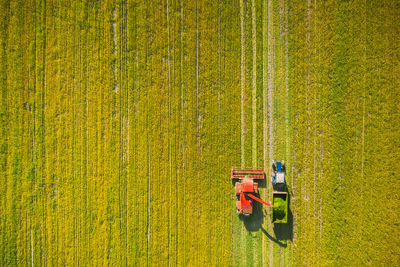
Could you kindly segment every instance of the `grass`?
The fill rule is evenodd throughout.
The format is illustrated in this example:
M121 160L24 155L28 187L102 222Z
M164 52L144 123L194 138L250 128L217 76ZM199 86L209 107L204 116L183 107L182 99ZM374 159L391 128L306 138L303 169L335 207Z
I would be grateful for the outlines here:
M321 265L332 264L346 265L352 263L359 265L376 264L382 260L388 263L397 261L394 250L390 249L384 252L381 246L371 240L379 240L378 235L384 235L372 207L378 195L387 195L380 187L370 182L375 175L373 169L378 166L376 160L381 159L381 163L391 160L391 156L383 159L378 151L386 150L389 155L393 155L382 135L386 127L384 121L389 120L396 123L392 113L392 98L378 97L384 92L394 92L393 82L379 85L379 76L398 75L393 72L387 73L384 68L375 68L375 79L371 74L371 66L378 64L373 57L378 56L381 66L393 64L385 58L393 49L388 43L382 42L380 38L391 35L391 27L383 27L384 23L392 23L397 15L389 11L389 6L383 7L370 2L367 6L356 1L342 2L329 1L322 3L311 3L310 7L303 3L298 3L292 8L290 19L293 31L289 43L290 68L289 72L292 118L292 139L294 155L294 192L300 193L300 198L293 197L294 217L294 231L299 236L295 241L298 245L294 253L296 262ZM379 211L391 213L384 205ZM385 188L393 193L396 187ZM383 113L378 112L378 107L387 111ZM384 13L388 16L386 22L382 17ZM380 123L372 117L379 117ZM379 47L380 55L375 48ZM372 139L376 140L373 146Z

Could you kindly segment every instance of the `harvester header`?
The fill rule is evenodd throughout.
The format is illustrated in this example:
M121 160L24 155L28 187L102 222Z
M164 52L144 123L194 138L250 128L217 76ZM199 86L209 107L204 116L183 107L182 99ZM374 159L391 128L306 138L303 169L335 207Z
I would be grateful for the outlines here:
M250 179L263 179L265 178L264 169L263 167L232 167L231 170L231 179L243 179L246 177Z

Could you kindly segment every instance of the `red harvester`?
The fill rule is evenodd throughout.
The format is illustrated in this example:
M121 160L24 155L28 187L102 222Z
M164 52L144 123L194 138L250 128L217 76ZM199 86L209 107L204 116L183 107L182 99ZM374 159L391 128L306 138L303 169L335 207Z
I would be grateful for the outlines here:
M260 167L231 167L231 180L238 180L235 184L235 192L237 199L237 212L246 216L252 215L253 209L253 200L257 201L267 206L272 207L273 206L254 196L258 194L258 183L254 182L254 180L260 180L265 178L264 168Z

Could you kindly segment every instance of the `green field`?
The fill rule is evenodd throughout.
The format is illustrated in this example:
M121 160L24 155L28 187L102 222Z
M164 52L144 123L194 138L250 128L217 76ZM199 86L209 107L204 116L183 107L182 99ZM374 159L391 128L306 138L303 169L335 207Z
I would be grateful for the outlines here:
M293 265L374 266L397 266L400 262L400 94L400 2L391 0L377 1L287 1L283 0L189 1L178 0L130 1L2 0L0 8L0 266L289 266ZM230 179L230 166L265 166L267 179L260 189L260 198L272 202L271 163L277 159L285 160L289 203L288 224L272 225L270 208L257 206L252 217L240 219L236 213L234 187Z

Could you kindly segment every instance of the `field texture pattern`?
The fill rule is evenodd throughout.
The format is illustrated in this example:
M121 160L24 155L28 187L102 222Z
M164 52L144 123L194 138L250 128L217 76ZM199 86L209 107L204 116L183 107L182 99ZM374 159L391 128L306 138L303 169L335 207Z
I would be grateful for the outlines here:
M400 37L400 2L391 0L361 1L288 1L282 0L188 1L180 0L134 1L0 0L0 266L251 266L334 265L339 266L400 265ZM289 205L288 224L272 225L270 208L256 205L254 215L248 219L240 219L236 213L234 187L229 178L231 166L265 166L267 180L260 185L260 198L272 202L271 162L277 159L285 159Z

